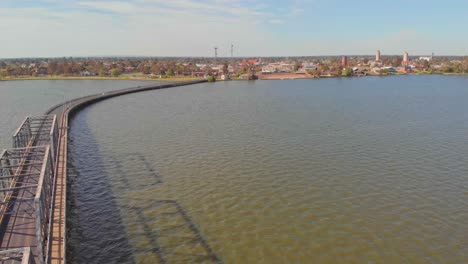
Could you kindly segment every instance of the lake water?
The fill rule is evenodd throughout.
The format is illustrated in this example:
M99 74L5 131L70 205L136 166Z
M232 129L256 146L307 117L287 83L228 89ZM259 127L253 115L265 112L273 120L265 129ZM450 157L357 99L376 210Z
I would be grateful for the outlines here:
M59 103L78 97L118 89L147 84L155 82L141 81L109 81L105 80L101 81L91 80L36 80L32 81L27 80L23 81L0 81L0 111L1 115L0 122L0 148L6 148L11 147L13 134L20 125L26 116L33 116L42 115L51 107Z
M389 78L370 77L366 78L208 83L128 95L104 101L83 110L72 119L70 131L69 169L70 187L68 258L71 263L386 263L468 263L468 78L453 76L394 76ZM102 90L102 83L90 81L79 85Z

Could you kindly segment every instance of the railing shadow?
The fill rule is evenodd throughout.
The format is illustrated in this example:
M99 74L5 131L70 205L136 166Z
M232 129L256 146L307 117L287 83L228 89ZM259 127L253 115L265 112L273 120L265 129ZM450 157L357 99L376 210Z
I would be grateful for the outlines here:
M70 131L68 165L69 192L67 204L67 224L68 228L67 259L69 263L207 263L223 263L211 248L187 212L179 202L174 200L142 199L135 198L132 194L142 190L151 191L151 188L164 184L164 180L148 159L141 153L120 153L120 158L106 156L104 161L100 153L98 142L89 129L87 122L87 114L92 107L74 116Z
M153 259L157 259L159 263L223 263L220 259L209 245L202 235L194 222L180 203L174 200L140 199L135 198L121 202L127 203L128 216L131 221L137 224L129 231L129 236L136 241L144 242L145 246L141 248L135 248L134 252L139 260L145 263Z
M134 198L134 193L153 186L163 184L163 179L144 155L140 153L126 153L122 156L128 162L134 163L130 169L122 165L122 161L115 157L112 158L112 166L116 168L116 177L123 185L116 187L118 193L121 194L121 198L116 197L119 203L124 208L126 217L130 226L127 230L129 239L133 241L133 249L137 263L223 263L211 248L187 212L177 200L165 200L150 198ZM134 176L134 168L143 168L144 174L142 179L140 174Z
M127 163L132 163L132 167L129 169L123 165L125 162L113 156L109 161L111 166L115 167L117 174L117 179L115 180L122 182L124 186L118 186L115 188L126 190L139 190L150 187L162 184L163 183L163 179L157 171L153 167L146 157L140 153L126 153L124 156ZM140 175L135 174L135 168L139 168Z
M87 115L92 106L75 115L70 123L71 127L69 134L68 173L67 187L68 191L67 200L67 262L92 264L107 263L134 263L132 251L122 219L120 208L115 199L115 195L112 191L111 178L106 169L106 163L100 154L99 145L88 126Z

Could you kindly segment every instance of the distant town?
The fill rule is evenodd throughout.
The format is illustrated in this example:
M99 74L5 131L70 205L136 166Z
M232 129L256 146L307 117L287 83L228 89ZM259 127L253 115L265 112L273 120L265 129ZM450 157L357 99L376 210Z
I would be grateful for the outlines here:
M34 58L0 59L0 80L29 79L63 79L67 78L86 79L111 79L207 79L211 81L222 80L254 80L295 79L364 76L381 76L401 74L468 74L468 57L428 56L411 56L406 52L399 56L394 55L384 56L378 50L374 56L337 56L315 57L295 57L231 58L180 58L150 57L104 57L76 58L72 57L62 58Z

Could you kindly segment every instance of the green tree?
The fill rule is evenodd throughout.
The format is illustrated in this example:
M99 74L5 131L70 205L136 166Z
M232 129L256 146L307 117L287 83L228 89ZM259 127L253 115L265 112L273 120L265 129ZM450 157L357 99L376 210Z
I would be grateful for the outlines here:
M170 77L173 76L174 76L174 70L172 69L168 69L166 72L166 76Z
M351 68L346 68L343 72L343 76L348 76L346 77L352 76L353 72L353 69Z
M447 73L454 73L455 71L455 69L453 65L451 64L446 64L448 65L444 65L441 69L442 72Z
M98 72L98 73L100 77L104 77L106 74L103 68L100 68Z
M381 69L379 72L380 75L388 75L389 73L388 69Z
M216 80L215 76L211 75L209 77L208 75L207 81L210 82L216 82Z
M427 70L430 69L431 65L430 65L429 61L425 60L423 60L422 65L421 65L423 70Z
M114 77L118 77L120 75L120 71L116 68L114 68L113 70L112 68L111 75Z

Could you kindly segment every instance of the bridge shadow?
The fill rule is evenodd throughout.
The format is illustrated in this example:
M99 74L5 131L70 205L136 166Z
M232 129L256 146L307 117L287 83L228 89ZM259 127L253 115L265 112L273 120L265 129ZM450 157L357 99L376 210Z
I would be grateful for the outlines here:
M152 197L145 199L135 198L134 193L143 190L152 191L151 187L163 185L164 179L149 160L141 153L119 153L119 157L106 156L104 160L99 150L99 143L92 134L87 121L87 113L94 108L90 107L75 115L71 123L69 144L68 169L69 189L67 203L67 225L68 229L67 240L67 262L73 263L223 263L207 242L187 212L178 201L156 199Z
M160 175L144 155L140 153L124 153L125 160L120 159L116 157L112 157L109 162L112 167L115 167L117 179L114 179L123 184L116 186L119 191L134 190L139 190L154 186L159 185L163 183L163 179ZM126 167L124 164L129 164L127 163L131 163L131 168Z
M143 173L134 174L136 171L122 165L123 161L115 157L112 158L112 166L116 168L116 179L124 184L116 188L121 198L116 198L124 209L128 225L127 230L129 238L132 242L136 263L223 263L211 248L187 212L177 200L164 200L152 198L136 198L136 192L158 185L163 184L164 180L144 155L140 153L127 153L123 156L126 162L131 162L133 168L143 168Z
M128 231L131 238L138 242L134 250L137 262L142 263L223 263L220 259L209 245L202 235L194 222L178 201L172 200L142 199L133 198L129 200L125 201L128 212L127 216L131 222L136 223Z
M73 116L70 120L71 128L69 132L67 171L68 176L67 185L67 244L66 253L68 263L84 263L88 264L113 263L134 263L133 254L122 219L121 212L116 200L115 195L112 191L111 178L106 169L106 163L102 158L99 148L99 144L88 126L87 115L92 107L89 107Z

